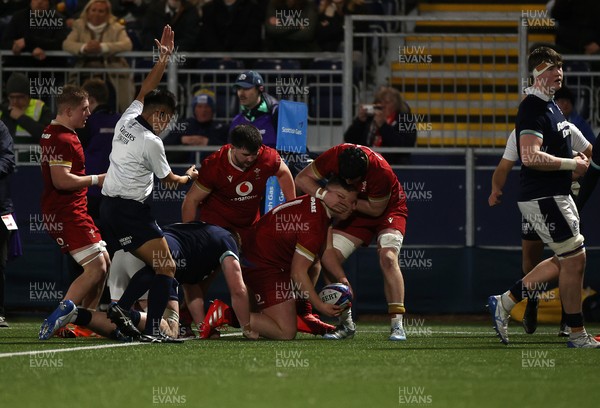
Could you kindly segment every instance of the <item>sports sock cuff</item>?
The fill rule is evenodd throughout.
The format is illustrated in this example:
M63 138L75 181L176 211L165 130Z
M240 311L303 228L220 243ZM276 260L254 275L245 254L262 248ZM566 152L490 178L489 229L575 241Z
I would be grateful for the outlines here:
M510 312L516 304L516 302L510 297L511 291L508 291L501 295L501 306L506 310L504 311Z
M406 311L403 303L388 303L388 314L404 314Z
M578 313L572 314L565 313L565 321L566 325L572 328L582 327L583 325L583 317L582 313Z
M80 326L88 326L92 319L92 312L89 310L84 308L78 307L77 310L77 314L75 320L71 323L73 323Z
M520 279L511 287L509 291L512 295L516 301L515 304L521 301L522 301L524 293L526 290L521 279ZM505 307L508 306L507 303L504 303ZM511 309L513 305L512 304ZM504 302L504 297L503 300Z
M130 318L133 324L137 327L141 319L141 314L139 311L135 310L130 310L129 313Z

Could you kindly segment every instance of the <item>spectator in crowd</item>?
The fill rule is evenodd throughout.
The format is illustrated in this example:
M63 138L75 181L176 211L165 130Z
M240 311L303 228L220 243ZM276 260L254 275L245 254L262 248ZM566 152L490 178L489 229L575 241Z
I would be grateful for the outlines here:
M6 91L8 98L8 104L5 104L0 107L0 117L8 129L16 144L35 144L39 142L42 133L45 127L51 122L53 115L50 109L42 100L31 97L30 92L31 88L29 79L23 74L19 73L13 73L7 82Z
M10 176L14 170L15 166L15 158L13 150L13 142L7 127L0 120L0 216L11 215L13 211L13 204L10 195ZM9 227L9 223L14 222L12 218L4 222L0 222L0 328L9 327L5 319L4 298L4 289L6 264L7 263L9 243L12 231Z
M164 140L164 145L175 145L198 146L216 145L221 146L227 143L228 128L222 123L214 121L215 104L214 93L207 90L200 90L194 97L192 101L192 106L193 116L178 122L175 127ZM175 162L182 163L195 162L194 152L171 152L167 154L168 162Z
M98 68L100 72L105 68L130 68L125 58L116 56L119 52L132 51L132 43L123 27L112 13L111 3L107 0L90 0L83 10L81 17L74 22L72 30L63 43L64 50L78 56L77 67ZM131 74L124 72L122 73L111 73L107 75L109 80L116 92L117 102L117 108L121 113L128 107L135 91Z
M175 41L175 52L198 50L198 36L200 29L200 18L197 9L185 0L162 0L153 2L148 8L142 22L142 28L144 35L142 39L142 44L154 44L153 39L161 37L162 28L167 24L171 26L174 32L178 34Z
M559 52L566 53L589 54L598 54L600 51L600 27L597 22L598 17L600 14L600 3L596 0L555 0L554 5L551 10L551 17L557 21L556 36L556 47Z
M383 87L376 93L373 105L360 105L356 118L344 134L344 140L349 143L379 147L412 147L416 145L417 131L417 124L408 104L403 100L399 91L391 87ZM411 154L403 153L396 154L383 154L391 164L404 164L409 162Z
M1 48L11 50L14 56L3 61L3 66L33 67L64 66L64 59L60 57L46 57L46 51L55 51L61 49L63 41L67 35L68 31L64 17L55 10L50 10L50 0L31 0L29 8L16 11L4 31L1 43ZM33 58L20 55L29 51Z
M65 0L56 3L56 10L64 15L67 27L71 29L74 22L77 18L79 18L88 0Z
M278 118L278 100L265 92L264 81L261 75L254 71L246 71L238 76L234 85L240 104L241 112L235 116L230 126L230 130L241 124L251 124L260 130L265 145L274 148L276 145L277 133L276 133Z
M345 15L354 14L358 14L362 15L369 14L363 0L321 0L319 4L318 15L319 23L316 30L316 39L322 51L335 52L339 51L344 39L344 21ZM355 25L355 31L360 32L366 32L368 29L368 24L358 21ZM362 42L357 37L354 41L354 49L358 51L362 49Z
M199 39L202 43L202 49L212 52L225 51L231 52L242 51L248 52L255 51L262 51L262 27L264 16L254 0L213 0L202 6L202 26Z
M13 14L17 11L28 8L28 0L4 0L0 2L0 39L4 30L12 18Z
M554 100L561 110L566 119L577 127L583 134L588 141L593 144L596 138L594 132L589 124L574 108L576 101L575 95L570 89L563 85L554 95Z
M318 24L318 12L314 1L310 0L270 0L266 12L265 28L266 36L266 47L268 51L283 52L311 52L320 51L315 38L316 31Z

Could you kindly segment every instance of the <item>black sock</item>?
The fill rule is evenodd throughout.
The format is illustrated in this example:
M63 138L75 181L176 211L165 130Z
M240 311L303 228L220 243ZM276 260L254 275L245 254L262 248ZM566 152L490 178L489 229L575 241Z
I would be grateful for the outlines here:
M524 293L525 289L523 286L522 280L518 280L510 289L510 292L513 296L517 304L518 303L523 300L523 291Z
M566 325L566 323L567 317L566 319L567 314L565 313L564 309L561 304L561 325Z
M157 274L154 278L149 292L148 301L148 312L144 332L144 334L157 335L159 334L160 322L168 301L172 285L173 277Z
M74 324L81 326L88 326L92 319L92 313L90 310L83 308L78 307L77 309L78 311L77 316L74 322Z
M133 275L127 287L118 302L119 306L126 310L131 309L135 302L151 287L155 274L154 270L150 266L145 266Z
M572 328L575 327L582 327L583 325L583 317L582 313L569 314L565 313L565 321L566 325Z

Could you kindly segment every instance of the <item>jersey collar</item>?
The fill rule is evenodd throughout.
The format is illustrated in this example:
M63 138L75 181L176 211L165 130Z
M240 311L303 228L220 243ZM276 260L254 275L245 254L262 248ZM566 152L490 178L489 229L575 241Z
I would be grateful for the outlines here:
M135 119L144 127L154 134L152 127L142 115L138 115Z

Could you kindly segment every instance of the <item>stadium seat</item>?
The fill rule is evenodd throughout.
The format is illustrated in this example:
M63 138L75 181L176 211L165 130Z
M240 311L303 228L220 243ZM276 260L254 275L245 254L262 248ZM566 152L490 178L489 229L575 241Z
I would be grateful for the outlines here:
M318 74L309 76L308 85L310 90L309 111L309 117L312 119L341 119L342 115L342 60L317 59L311 64L310 69L315 70L322 70L329 71L329 74Z

